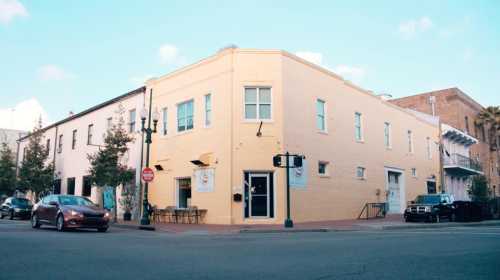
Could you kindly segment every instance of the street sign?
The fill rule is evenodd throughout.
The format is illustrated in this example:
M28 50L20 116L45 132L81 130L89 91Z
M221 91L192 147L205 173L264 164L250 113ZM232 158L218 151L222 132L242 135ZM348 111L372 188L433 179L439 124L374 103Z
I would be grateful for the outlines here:
M153 181L154 177L154 173L152 169L148 167L147 167L142 170L141 178L142 176L143 181L148 182L149 182Z

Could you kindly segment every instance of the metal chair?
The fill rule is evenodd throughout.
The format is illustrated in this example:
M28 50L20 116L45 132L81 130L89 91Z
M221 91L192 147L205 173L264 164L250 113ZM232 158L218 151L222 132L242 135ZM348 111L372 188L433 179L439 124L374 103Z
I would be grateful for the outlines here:
M188 209L188 221L191 225L192 221L193 218L196 223L197 224L199 223L199 219L201 215L200 214L197 206L190 206Z

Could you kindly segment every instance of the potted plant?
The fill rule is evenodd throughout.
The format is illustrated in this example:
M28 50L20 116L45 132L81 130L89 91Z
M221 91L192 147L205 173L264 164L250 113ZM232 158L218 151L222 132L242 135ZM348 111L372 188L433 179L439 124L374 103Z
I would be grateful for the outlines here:
M131 219L132 214L131 213L134 208L135 204L135 198L136 186L134 185L127 185L129 186L124 186L121 195L121 199L120 197L119 202L121 206L124 211L123 216L123 220L126 221L130 221Z

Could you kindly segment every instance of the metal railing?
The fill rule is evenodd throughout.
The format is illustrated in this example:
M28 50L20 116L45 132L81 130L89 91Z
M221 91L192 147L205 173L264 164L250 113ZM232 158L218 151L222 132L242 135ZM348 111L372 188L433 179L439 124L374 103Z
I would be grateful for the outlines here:
M387 211L387 203L366 203L357 219L370 219L381 218L385 218Z
M444 158L444 164L445 166L454 165L456 166L474 170L478 171L482 171L482 168L480 163L475 160L465 156L458 154L454 153L449 156Z

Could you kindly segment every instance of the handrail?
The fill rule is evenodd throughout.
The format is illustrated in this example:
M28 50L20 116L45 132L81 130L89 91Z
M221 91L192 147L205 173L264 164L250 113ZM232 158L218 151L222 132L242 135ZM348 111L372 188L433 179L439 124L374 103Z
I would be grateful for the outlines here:
M454 153L449 156L450 157L445 157L444 160L444 165L453 165L478 171L482 171L482 168L480 163L475 160L460 154Z
M358 217L358 219L369 219L381 218L385 218L387 210L387 203L366 203Z

